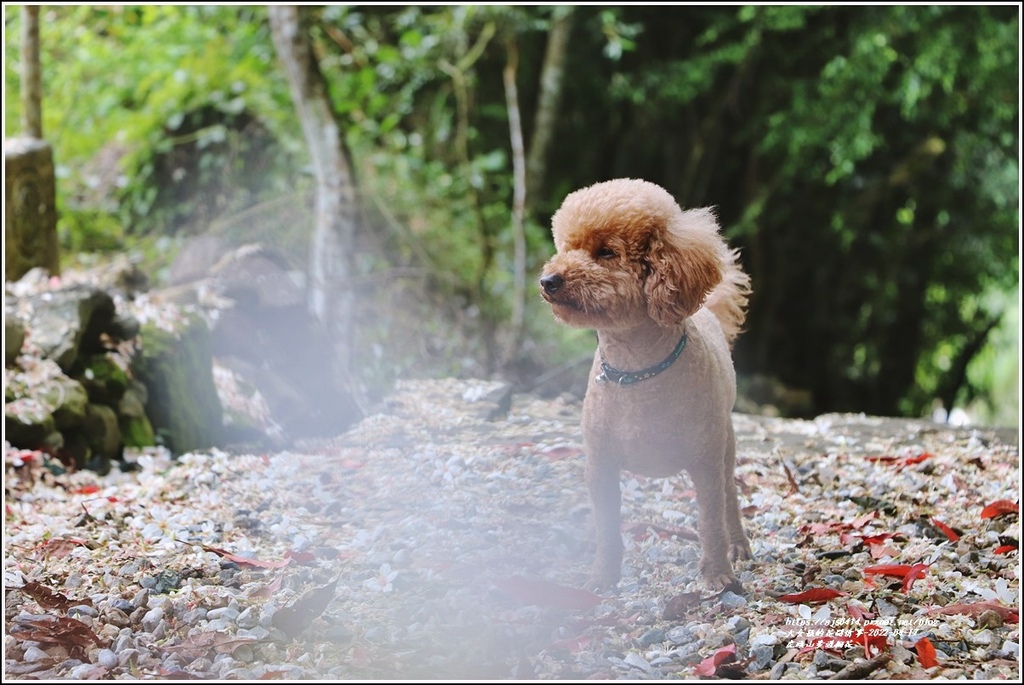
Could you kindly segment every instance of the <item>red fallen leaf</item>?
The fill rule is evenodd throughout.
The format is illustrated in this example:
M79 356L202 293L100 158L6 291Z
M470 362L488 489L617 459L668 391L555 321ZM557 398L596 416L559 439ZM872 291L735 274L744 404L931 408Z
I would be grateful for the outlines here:
M885 629L873 624L866 624L862 632L854 636L856 642L864 646L866 655L870 656L870 649L874 648L880 652L885 651L888 647L888 633Z
M938 662L935 648L927 637L922 637L914 646L917 653L919 662L923 668L931 668L939 664Z
M270 680L287 677L290 675L291 671L281 670L276 670L272 671L267 671L256 680Z
M70 490L71 494L94 494L100 490L99 485L91 484L74 489Z
M60 559L69 555L76 547L81 546L89 547L87 541L76 538L51 538L43 542L40 546L44 556L48 559Z
M883 564L873 566L865 567L862 571L867 574L889 576L903 578L909 573L912 567L907 564Z
M1010 623L1018 623L1019 617L1015 610L993 601L977 601L979 602L953 604L940 607L935 607L928 610L927 614L950 615L962 614L975 617L987 610L992 610L999 614L1004 621Z
M67 649L70 657L85 660L87 651L92 645L101 646L102 642L85 623L72 618L47 616L36 618L15 618L9 633L20 640L28 640L51 645L60 645Z
M848 604L847 607L848 614L853 618L857 620L869 620L874 617L874 613L866 610L854 604Z
M1019 508L1017 504L1008 500L1003 499L995 501L984 507L981 513L981 518L985 519L998 517L998 516L1011 513L1019 513Z
M896 466L898 470L907 466L919 463L933 456L932 453L924 452L917 455L900 457L892 455L870 456L866 457L868 461L876 462L880 462Z
M291 559L286 559L278 561L266 561L238 556L219 548L203 545L201 545L202 549L216 554L241 566L266 569L272 569L281 568L291 563Z
M897 556L899 552L898 548L888 544L875 544L869 546L869 553L873 559L880 559L886 556L893 557Z
M912 587L914 582L919 578L923 577L930 567L928 564L922 563L913 564L904 577L903 584L903 591L908 592Z
M996 554L1004 555L1017 550L1019 548L1015 545L1002 545L996 548L992 551Z
M938 529L952 542L957 542L961 537L949 526L938 519L932 518L931 523Z
M891 539L900 538L904 537L901 533L895 533L885 532L883 533L879 533L862 537L863 544L870 546L875 545L879 545L884 543Z
M279 609L272 618L273 625L279 628L291 637L295 637L307 628L318 617L323 613L330 601L334 598L336 585L339 580L336 578L332 583L309 591L290 606Z
M877 511L872 511L861 515L849 523L850 527L857 529L863 528L868 523L872 520L877 517Z
M589 591L565 586L543 580L529 579L519 576L500 579L493 582L501 591L526 604L546 606L570 610L583 610L588 609L602 602L603 598Z
M29 595L44 609L55 609L66 612L71 606L82 605L92 606L91 600L85 599L81 601L71 600L63 594L55 591L48 587L40 583L33 581L26 581L22 587L16 588Z
M305 565L315 561L316 555L311 552L300 552L292 550L289 550L285 553L285 557L292 560L301 565Z
M735 644L730 644L716 650L713 655L704 659L695 668L695 674L703 676L714 676L720 665L735 661Z
M825 602L838 597L846 595L846 593L830 588L812 588L802 592L783 595L777 598L780 601L791 603L816 603Z

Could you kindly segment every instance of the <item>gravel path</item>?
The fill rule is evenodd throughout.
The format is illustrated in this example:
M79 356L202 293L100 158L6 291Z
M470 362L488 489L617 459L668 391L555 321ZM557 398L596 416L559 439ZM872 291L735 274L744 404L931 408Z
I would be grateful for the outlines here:
M833 676L881 679L1018 679L1019 669L1019 459L1016 433L946 428L920 422L829 415L810 422L736 415L742 504L756 560L737 567L745 592L713 595L702 589L696 574L695 505L687 478L623 478L625 565L618 593L600 596L581 590L593 552L579 438L579 402L515 396L509 414L501 414L501 384L450 380L405 382L377 413L336 439L275 454L236 455L215 451L172 458L160 450L130 456L131 469L108 474L64 473L40 453L5 449L5 678L460 679L727 677L821 679Z

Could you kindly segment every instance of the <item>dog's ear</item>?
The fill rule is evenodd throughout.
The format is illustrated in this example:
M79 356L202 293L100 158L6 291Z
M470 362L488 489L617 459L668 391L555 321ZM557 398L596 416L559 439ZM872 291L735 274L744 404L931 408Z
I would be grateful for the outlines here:
M661 326L676 326L700 309L711 290L722 281L725 268L721 256L721 239L717 233L717 224L710 209L685 211L676 223L667 230L652 233L645 259L647 270L644 286L649 316Z

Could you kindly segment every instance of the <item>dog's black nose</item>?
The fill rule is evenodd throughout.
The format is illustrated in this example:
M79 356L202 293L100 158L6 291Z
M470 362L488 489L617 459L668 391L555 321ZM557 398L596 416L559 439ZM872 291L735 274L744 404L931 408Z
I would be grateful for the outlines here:
M555 274L543 276L540 280L540 284L546 293L552 294L558 291L564 284L564 279L561 275Z

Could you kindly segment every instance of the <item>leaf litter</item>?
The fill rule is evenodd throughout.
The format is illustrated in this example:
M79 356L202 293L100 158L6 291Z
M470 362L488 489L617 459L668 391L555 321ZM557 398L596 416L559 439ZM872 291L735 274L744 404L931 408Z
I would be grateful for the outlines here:
M1017 679L1019 674L1019 469L1017 437L1006 432L940 427L924 422L834 414L806 422L735 415L741 504L755 559L736 566L743 591L709 594L699 581L696 506L687 476L651 480L623 473L624 566L619 591L600 595L583 590L593 546L576 399L515 396L508 416L495 419L487 397L502 390L497 382L444 380L402 382L376 413L336 439L311 441L274 454L231 454L218 450L177 456L155 448L129 455L136 468L104 475L48 469L50 455L5 449L5 673L13 678L348 679L576 679L724 678Z

